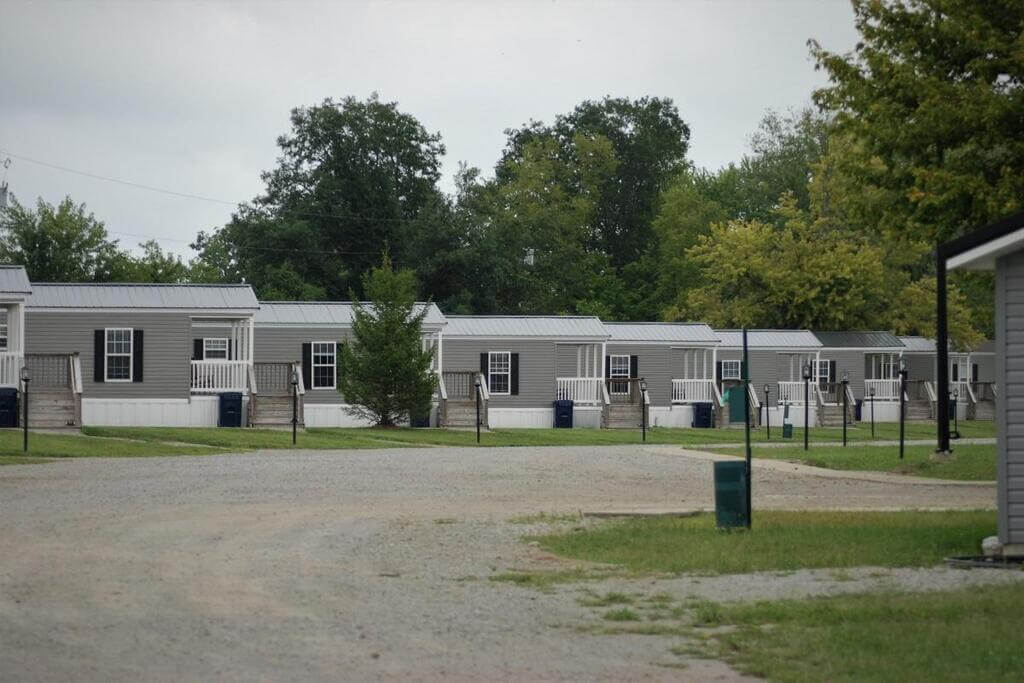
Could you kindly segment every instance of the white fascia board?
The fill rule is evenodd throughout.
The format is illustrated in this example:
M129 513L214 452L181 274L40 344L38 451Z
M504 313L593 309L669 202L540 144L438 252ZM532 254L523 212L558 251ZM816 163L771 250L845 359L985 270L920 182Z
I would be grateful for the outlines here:
M257 309L196 309L152 307L88 308L35 307L27 305L26 310L33 313L94 313L98 314L117 313L146 313L187 315L192 318L216 318L221 317L250 318L255 315Z
M948 270L960 269L969 270L992 270L995 266L995 260L1001 256L1024 248L1024 226L1020 229L947 259L946 266Z

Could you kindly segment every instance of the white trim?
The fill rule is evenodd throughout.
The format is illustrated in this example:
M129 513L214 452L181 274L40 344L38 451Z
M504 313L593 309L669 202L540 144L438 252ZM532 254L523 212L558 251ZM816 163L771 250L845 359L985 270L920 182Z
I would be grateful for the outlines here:
M113 327L111 328L104 328L104 356L103 360L104 366L104 383L129 383L133 382L134 351L134 329L130 327ZM108 359L111 355L108 349L109 340L108 336L111 331L122 332L126 330L130 333L128 338L129 351L127 355L128 359L128 378L119 378L111 379L109 376ZM112 354L118 357L125 357L123 353Z
M494 396L511 396L512 365L511 360L512 352L508 351L488 351L487 374L487 384L489 393ZM507 365L508 369L507 373L491 373L492 366L491 362L492 356L501 355L507 355ZM508 379L506 391L495 391L493 388L492 374L499 375L506 375Z
M946 264L947 270L953 270L959 268L971 270L986 270L993 269L997 258L1013 251L1020 249L1024 239L1024 226L1013 232L992 240L947 259Z
M336 390L337 386L337 372L338 350L336 341L311 341L310 366L310 389L325 390ZM315 348L317 344L330 345L333 350L331 354L333 358L333 364L317 363L315 359L317 354ZM332 367L332 383L329 385L317 385L315 370L319 367Z
M150 307L95 308L81 307L77 308L53 307L42 307L28 305L27 310L34 313L139 313L184 314L198 318L250 318L258 311L255 309L195 309Z
M720 379L723 381L737 381L742 379L742 359L722 359L719 361L721 364L721 375ZM727 363L731 364L735 363L736 371L736 376L726 376L725 368Z
M518 335L496 336L481 336L459 335L448 333L447 338L454 341L502 341L507 342L519 340L536 341L552 341L558 344L569 344L573 345L583 343L599 343L608 341L608 337L574 337L536 336Z
M487 424L491 429L506 428L552 428L554 419L552 408L515 408L499 407L489 403L487 414ZM575 410L580 410L578 405Z
M203 347L203 360L229 360L229 339L225 337L202 337ZM207 347L207 343L212 341L213 342L224 342L223 354L224 353L223 359L219 357L215 358L211 358Z

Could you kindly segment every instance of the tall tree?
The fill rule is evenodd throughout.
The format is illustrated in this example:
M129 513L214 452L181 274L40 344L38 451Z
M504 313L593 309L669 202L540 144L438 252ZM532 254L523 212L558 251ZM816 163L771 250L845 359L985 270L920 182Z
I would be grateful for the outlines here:
M415 298L415 277L411 270L395 271L386 253L381 265L368 271L363 277L368 303L357 302L355 306L351 342L340 346L339 353L338 389L345 398L350 413L383 426L392 426L409 417L428 413L437 379L431 370L433 350L424 348L422 341L422 323L427 311L426 306L416 311Z
M23 206L13 198L9 207L0 211L0 262L24 265L31 280L42 282L105 282L114 279L122 270L128 256L119 248L116 240L110 240L104 224L87 211L84 204L76 204L67 196L56 207L39 198L35 210Z
M431 240L428 235L437 229L435 221L422 220L425 213L436 217L438 204L444 202L436 186L444 147L438 134L429 133L414 117L399 110L397 104L381 102L375 94L365 101L349 97L291 111L291 131L277 139L281 152L276 168L263 174L266 193L238 209L231 221L213 236L199 236L200 261L210 261L212 270L236 271L255 286L262 297L269 292L289 298L304 298L314 295L341 299L351 290L362 295L363 276L374 264L382 248L389 246L398 264L413 265L431 255L422 249L445 250L451 240Z

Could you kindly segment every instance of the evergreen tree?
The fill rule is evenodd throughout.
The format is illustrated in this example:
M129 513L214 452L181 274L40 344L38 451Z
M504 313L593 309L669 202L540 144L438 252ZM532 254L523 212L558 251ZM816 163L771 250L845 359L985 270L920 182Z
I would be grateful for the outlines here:
M418 310L415 303L416 276L409 270L394 271L389 255L385 253L380 267L373 268L363 276L363 286L370 303L355 302L351 342L341 346L339 352L338 389L345 397L351 415L370 420L381 426L393 426L412 415L427 413L436 385L436 378L432 372L433 350L422 348L422 322L427 312L425 305Z

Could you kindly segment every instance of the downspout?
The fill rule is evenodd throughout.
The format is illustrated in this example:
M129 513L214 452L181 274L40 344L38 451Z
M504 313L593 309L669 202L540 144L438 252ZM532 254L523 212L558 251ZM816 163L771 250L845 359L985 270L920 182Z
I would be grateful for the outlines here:
M937 410L937 453L950 453L949 406L949 363L947 313L947 287L946 256L941 245L936 249L936 273L937 289L936 310L937 384L938 403Z

